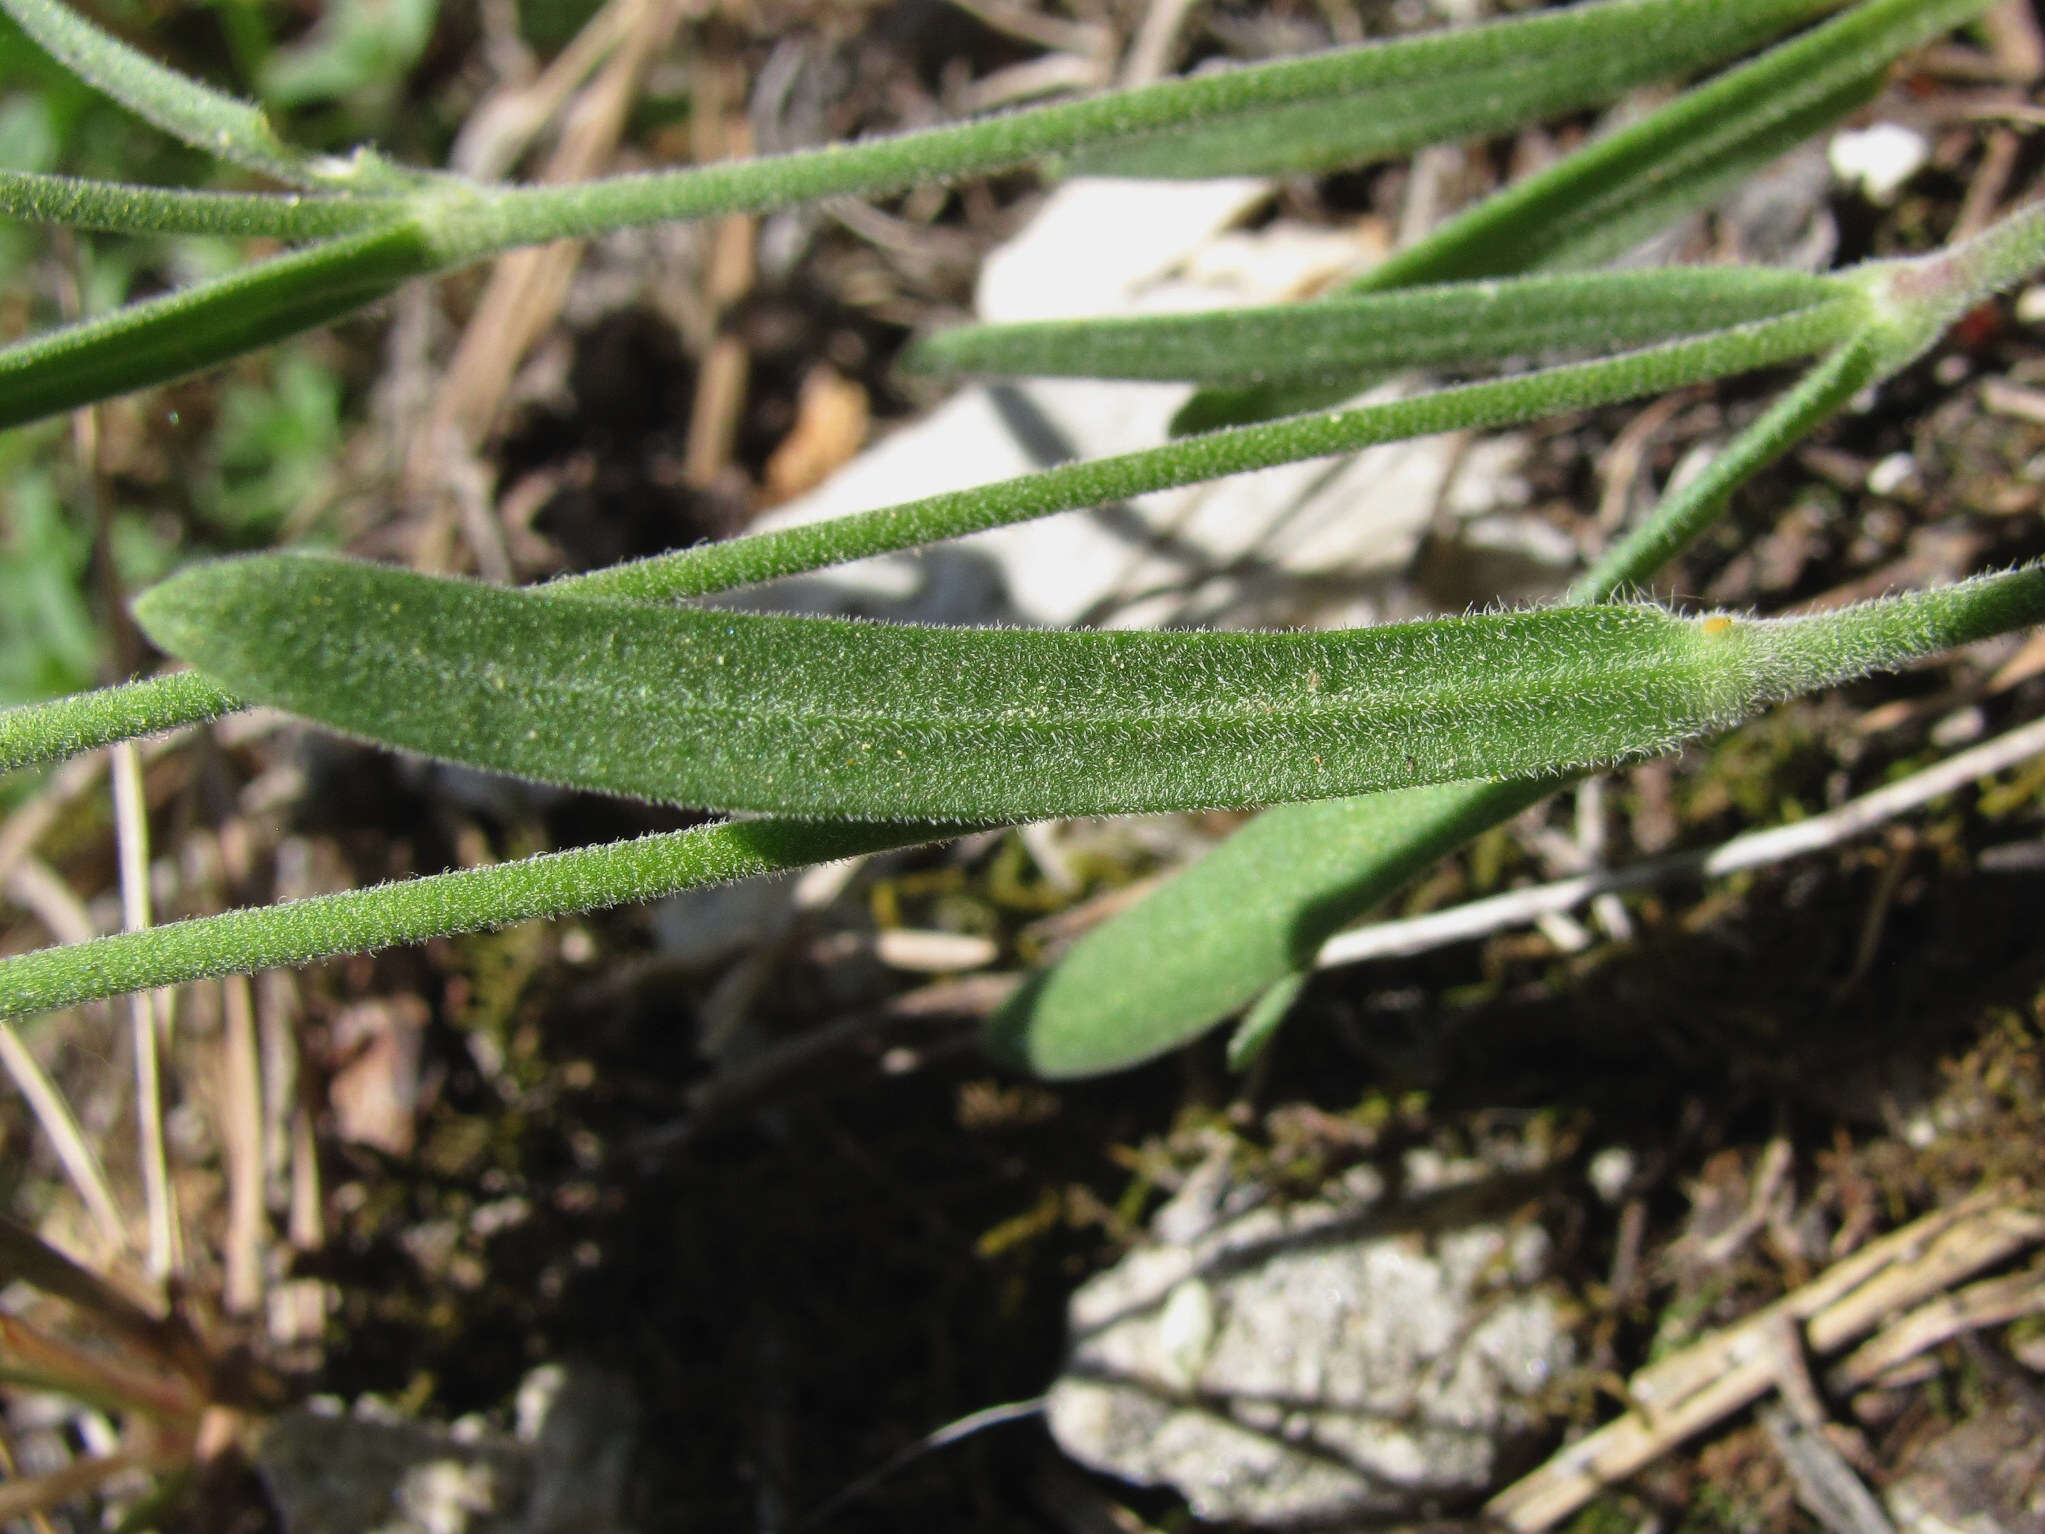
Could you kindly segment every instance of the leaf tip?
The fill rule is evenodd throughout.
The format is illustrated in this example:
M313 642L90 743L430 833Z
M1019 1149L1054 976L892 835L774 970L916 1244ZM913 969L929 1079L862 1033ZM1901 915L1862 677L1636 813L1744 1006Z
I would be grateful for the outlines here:
M248 564L265 560L268 556L254 556L252 560L207 561L189 566L140 593L131 604L131 613L147 637L164 653L198 664L200 652L242 617L250 587Z

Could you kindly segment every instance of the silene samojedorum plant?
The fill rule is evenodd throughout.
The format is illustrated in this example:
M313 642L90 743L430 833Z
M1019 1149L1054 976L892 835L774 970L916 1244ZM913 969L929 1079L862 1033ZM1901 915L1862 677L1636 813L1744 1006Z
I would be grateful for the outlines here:
M0 171L0 212L94 229L268 236L291 250L231 275L0 351L0 424L13 425L188 373L374 303L403 283L541 241L1040 164L1055 171L1154 176L1287 173L1347 166L1504 129L1746 58L1453 219L1337 293L1291 306L1134 320L966 328L928 338L914 361L961 371L1187 380L1201 385L1168 444L821 523L737 538L514 592L320 556L264 555L190 568L142 595L135 613L152 640L191 668L0 714L0 771L265 703L363 739L526 778L757 817L201 919L0 959L0 1016L606 905L1037 818L1279 805L1025 984L989 1034L997 1054L1050 1077L1097 1073L1152 1057L1247 1007L1238 1057L1268 1038L1320 941L1435 860L1587 769L1675 747L1781 699L2045 619L2045 568L2027 567L1809 618L1680 613L1622 600L1709 526L1738 487L1855 398L1924 354L1958 316L2045 265L2045 207L2033 205L1955 249L1826 275L1723 267L1614 272L1595 268L1872 98L1901 54L1973 19L1987 0L1595 0L1507 20L1224 72L953 126L770 158L558 187L501 187L398 166L367 150L333 160L283 144L255 110L170 73L49 0L0 0L23 30L78 75L165 130L287 190L182 192ZM694 608L687 599L1157 489L1423 434L1489 428L1797 362L1807 371L1702 473L1653 508L1554 608L1324 633L1022 632L861 624ZM1368 382L1412 369L1468 373L1467 381L1368 406L1346 405Z

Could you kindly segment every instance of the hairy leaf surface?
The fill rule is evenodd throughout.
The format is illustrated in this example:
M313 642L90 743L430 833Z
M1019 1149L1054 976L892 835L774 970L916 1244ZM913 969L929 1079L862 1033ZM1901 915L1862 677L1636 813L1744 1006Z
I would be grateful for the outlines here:
M1138 317L959 327L930 336L908 359L915 365L992 373L1179 381L1343 379L1390 369L1446 367L1634 347L1753 323L1829 303L1852 302L1850 288L1829 278L1779 269L1695 267L1453 283L1287 304Z
M1276 803L1467 778L1537 774L1664 750L1779 698L2028 622L2045 612L2045 570L2029 570L1798 621L1687 620L1648 606L1607 605L1488 615L1324 633L1096 632L936 628L649 607L502 589L321 557L261 556L193 568L145 595L136 611L153 638L241 698L291 709L349 734L527 778L669 802L804 815L986 821Z

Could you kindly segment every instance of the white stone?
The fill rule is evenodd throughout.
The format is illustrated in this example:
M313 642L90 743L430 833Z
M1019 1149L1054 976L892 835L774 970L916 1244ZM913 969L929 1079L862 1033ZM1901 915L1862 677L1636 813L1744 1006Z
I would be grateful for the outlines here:
M1489 1485L1500 1450L1536 1421L1527 1399L1572 1361L1557 1305L1536 1284L1549 1258L1541 1229L1448 1210L1478 1204L1486 1169L1417 1156L1404 1179L1414 1206L1324 1201L1283 1208L1268 1200L1176 1245L1161 1238L1082 1286L1071 1301L1072 1355L1048 1400L1046 1419L1065 1452L1093 1468L1143 1484L1176 1486L1201 1518L1269 1523L1424 1514L1437 1503L1469 1498Z
M1878 122L1864 129L1844 131L1833 137L1827 154L1835 176L1843 183L1858 189L1869 201L1882 206L1894 201L1905 184L1924 166L1929 156L1929 142L1922 133L1894 122Z

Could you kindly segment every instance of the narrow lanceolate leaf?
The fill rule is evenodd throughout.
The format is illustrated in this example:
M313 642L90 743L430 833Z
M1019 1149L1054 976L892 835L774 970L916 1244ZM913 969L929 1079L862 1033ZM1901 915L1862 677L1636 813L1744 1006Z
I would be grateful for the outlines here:
M1464 842L1547 797L1556 778L1472 782L1274 807L1255 818L1211 854L1176 874L1140 903L1087 934L1054 965L1034 976L992 1020L988 1036L995 1053L1041 1073L1077 1077L1126 1067L1179 1047L1309 965L1322 943ZM1571 601L1595 603L1650 579L1665 560L1711 524L1736 488L1841 408L1880 373L1875 346L1860 338L1825 359L1683 488L1675 492L1572 589Z
M1636 83L1679 74L1744 50L1831 6L1753 5L1724 0L1671 4L1647 2L1576 6L1519 20L1434 34L1385 47L1404 66L1383 68L1340 101L1300 100L1218 125L1107 149L1081 158L1077 167L1089 173L1128 176L1203 177L1232 174L1287 174L1325 170L1408 151L1423 144L1472 136L1610 99Z
M1481 429L1661 392L1690 383L1782 363L1827 350L1854 333L1863 310L1848 303L1817 305L1746 325L1589 361L1485 380L1352 409L1237 428L1108 458L1082 461L1002 481L845 516L729 539L576 577L578 594L652 602L719 591L1167 488L1444 431Z
M1984 12L1992 0L1870 0L1693 89L1631 124L1604 135L1548 168L1503 189L1349 284L1349 292L1545 268L1583 268L1611 259L1687 212L1705 206L1773 158L1849 112L1877 89L1896 58Z
M1894 59L1986 9L1989 0L1871 0L1680 96L1636 122L1612 132L1479 203L1346 285L1340 292L1357 293L1547 269L1581 269L1612 259L1687 214L1710 205L1771 160L1850 113L1877 91ZM1327 407L1358 391L1370 378L1360 373L1341 383L1310 385L1288 382L1205 388L1185 405L1172 426L1177 435Z
M1176 147L1187 133L1202 136L1197 164L1150 168L1163 173L1214 176L1237 164L1230 145L1247 123L1302 110L1368 125L1395 92L1403 102L1395 134L1380 135L1370 153L1386 153L1489 126L1511 127L1559 106L1607 97L1635 82L1674 75L1744 51L1840 5L1843 0L1590 0L1533 15L1241 68L1217 70L1126 91L887 138L676 172L614 178L571 186L481 190L447 205L444 231L450 247L477 257L514 244L597 233L623 225L758 210L834 195L875 195L927 181L994 172L1122 143L1180 160ZM1337 158L1359 153L1352 137Z
M1131 1067L1185 1045L1230 1012L1252 1004L1311 968L1316 951L1333 931L1473 836L1553 792L1552 778L1513 782L1459 782L1275 808L1245 824L1220 846L1076 944L1059 962L1035 973L991 1021L985 1042L996 1058L1046 1078L1085 1077Z
M90 23L58 0L0 0L0 7L36 43L83 80L160 129L205 152L291 184L373 191L406 184L416 179L372 155L361 153L349 160L333 160L308 154L280 140L258 107L209 88L162 65Z
M26 221L108 231L278 238L298 242L361 231L394 221L403 211L388 198L317 195L208 192L103 182L0 168L0 216Z
M144 594L136 613L153 638L242 699L284 707L351 735L532 779L676 803L808 815L982 822L1274 803L1466 778L1539 774L1666 750L1773 700L2034 621L2045 612L2045 569L2033 569L1791 622L1680 618L1646 605L1568 608L1341 631L1280 634L1031 631L936 628L653 608L502 589L325 558L266 556L197 567Z
M117 741L133 739L205 720L239 706L238 702L197 672L181 672L39 703L0 710L0 774L36 763L56 760Z
M1851 288L1831 278L1771 268L1694 267L1663 270L1552 275L1428 286L1289 304L1128 318L959 327L927 337L909 356L911 365L1003 374L1162 380L1351 380L1362 374L1411 368L1444 368L1639 346L1780 317L1794 311L1854 300Z
M90 403L175 379L337 318L387 295L408 278L433 269L434 255L418 229L406 222L319 244L168 295L32 338L0 351L0 430Z

